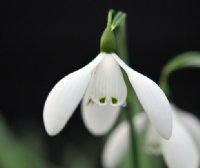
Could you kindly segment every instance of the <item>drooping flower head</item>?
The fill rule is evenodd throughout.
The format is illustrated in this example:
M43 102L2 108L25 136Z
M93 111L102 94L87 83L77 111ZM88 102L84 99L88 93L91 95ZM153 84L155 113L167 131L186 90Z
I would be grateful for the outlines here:
M200 153L200 136L199 132L200 126L200 121L192 114L179 109L177 107L173 106L174 115L173 119L173 130L171 138L168 140L163 139L155 130L144 113L137 114L133 121L133 123L138 133L145 133L145 151L149 154L159 155L162 154L166 163L169 168L198 168L200 160L199 161ZM105 145L102 157L102 162L105 168L115 168L122 160L127 152L130 144L129 131L129 126L127 122L123 122L117 126L117 127L109 137Z
M45 128L49 135L55 135L61 131L72 115L82 98L82 116L88 130L92 133L98 135L104 134L109 131L118 116L121 107L126 103L127 89L123 76L121 68L125 71L132 86L142 106L147 113L154 126L161 136L167 139L171 136L172 128L172 115L168 100L160 88L150 79L132 69L119 58L115 52L116 47L115 36L111 28L107 27L104 32L101 39L101 52L94 60L84 67L68 75L59 81L53 88L46 99L43 116Z

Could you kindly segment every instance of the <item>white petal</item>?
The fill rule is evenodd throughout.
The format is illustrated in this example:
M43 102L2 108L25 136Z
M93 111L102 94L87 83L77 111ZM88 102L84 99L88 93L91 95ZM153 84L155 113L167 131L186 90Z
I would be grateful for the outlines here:
M169 168L198 168L199 163L199 159L198 152L195 145L193 140L191 136L188 132L180 123L175 120L173 128L172 136L171 136L170 140L162 140L162 146L164 158Z
M103 57L102 55L98 55L95 59L86 66L68 75L59 81L54 87L49 94L46 100L44 108L43 117L45 128L48 134L51 135L55 135L61 131L66 123L69 119L82 98L91 76L93 70L98 64L102 59Z
M118 116L120 111L120 107L116 106L112 106L109 104L108 104L104 106L97 104L88 99L87 92L82 103L82 117L87 129L93 134L96 135L102 135L108 132L112 127L117 119Z
M126 122L122 122L114 131L109 137L106 143L104 148L103 153L102 159L103 165L106 168L116 168L117 166L122 160L128 150L130 140L129 139L129 130L128 123Z
M149 125L150 126L148 126L146 135L145 140L146 151L148 154L152 154L156 155L161 154L161 150L160 137L159 135L149 122L148 121Z
M178 113L178 115L181 121L187 129L193 138L198 148L199 154L200 156L200 121L192 114L191 113L182 111L183 112Z
M120 67L111 54L105 54L104 52L104 57L100 64L97 67L93 75L92 76L91 81L88 87L91 88L91 92L90 96L94 102L101 105L110 104L114 106L120 106L124 104L127 94L127 90L123 77Z
M136 114L134 118L134 122L136 130L139 133L143 133L145 130L145 149L148 154L152 154L156 155L161 154L161 150L160 137L159 135L154 128L153 128L146 115L144 112L139 112L141 113Z
M149 122L148 122L146 114L143 112L139 112L141 113L136 114L133 120L133 121L135 125L136 131L140 134L145 130L146 126L150 125L149 124Z
M131 84L134 89L139 100L144 109L147 113L150 120L155 127L155 128L163 138L168 139L170 138L172 131L172 112L168 101L164 93L163 92L156 83L155 83L150 79L143 75L135 71L126 65L117 55L113 54L113 56L115 59L126 72L130 81Z

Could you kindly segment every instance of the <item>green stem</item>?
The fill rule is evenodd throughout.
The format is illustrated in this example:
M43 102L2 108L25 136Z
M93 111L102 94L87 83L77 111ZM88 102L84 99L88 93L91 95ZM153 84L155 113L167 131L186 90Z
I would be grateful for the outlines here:
M138 105L138 101L134 93L127 76L125 76L125 80L127 85L128 93L127 97L126 116L127 120L129 124L130 132L131 154L132 152L132 167L137 168L139 168L139 161L137 155L138 157L137 137L135 128L133 122L133 118L140 108ZM127 41L126 36L126 23L124 19L119 26L119 28L117 34L117 45L118 53L123 60L128 64L129 60L128 59L128 53L126 41Z
M119 26L119 28L116 34L117 45L118 53L123 61L127 63L128 65L129 61L128 54L127 46L127 42L126 27L126 23L124 19Z
M120 23L124 21L126 17L126 13L120 11L118 12L117 13L114 18L112 22L111 29L114 30L122 24Z
M132 156L133 160L132 165L133 168L139 168L138 158L137 147L137 136L135 130L135 129L132 118L133 118L131 111L131 107L130 109L128 108L127 107L126 114L127 120L129 124L130 134L130 138L131 148Z

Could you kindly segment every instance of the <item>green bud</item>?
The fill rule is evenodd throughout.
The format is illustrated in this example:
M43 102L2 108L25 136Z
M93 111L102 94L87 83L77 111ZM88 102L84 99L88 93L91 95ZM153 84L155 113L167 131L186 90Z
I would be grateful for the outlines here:
M116 48L116 41L115 36L113 31L112 31L108 28L106 28L103 33L101 38L100 45L100 49L102 52L111 53L115 52Z

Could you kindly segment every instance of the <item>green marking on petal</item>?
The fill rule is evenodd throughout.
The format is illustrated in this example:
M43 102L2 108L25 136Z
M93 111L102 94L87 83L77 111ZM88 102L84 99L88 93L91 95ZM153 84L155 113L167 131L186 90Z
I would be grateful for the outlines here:
M100 99L99 97L99 102L102 104L104 104L106 99L106 97L101 97Z
M118 100L117 98L113 97L112 98L112 104L117 104Z
M155 149L159 149L160 148L160 144L158 143L154 143L150 145Z
M93 100L90 98L87 103L87 105L92 104L94 104Z

